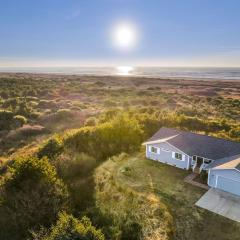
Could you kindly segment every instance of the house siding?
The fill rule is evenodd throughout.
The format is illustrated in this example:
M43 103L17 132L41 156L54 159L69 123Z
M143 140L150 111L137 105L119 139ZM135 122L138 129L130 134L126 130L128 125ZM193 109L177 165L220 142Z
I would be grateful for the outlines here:
M187 169L191 166L191 159L188 155L171 145L165 142L163 143L151 144L147 144L146 147L146 157L150 159L164 163L170 164L170 165L178 167L178 168ZM183 157L183 160L178 160L173 157L173 152L176 153L181 153ZM155 147L161 150L160 151L160 153L158 149L158 153L152 153L150 150L151 147ZM168 150L170 151L164 151L163 149Z
M220 169L222 170L216 169L211 169L209 170L208 181L208 185L215 188L218 188L225 191L238 195L240 195L240 173L238 170L232 169Z

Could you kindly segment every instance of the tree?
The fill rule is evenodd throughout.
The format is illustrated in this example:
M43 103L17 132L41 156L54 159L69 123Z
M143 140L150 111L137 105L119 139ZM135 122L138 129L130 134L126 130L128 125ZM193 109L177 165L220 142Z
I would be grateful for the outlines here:
M68 240L72 239L77 240L104 240L104 236L101 230L97 230L92 224L90 220L86 217L84 217L80 220L79 220L71 215L69 215L65 213L60 213L59 216L57 223L50 229L50 231L45 233L42 231L38 234L33 234L33 239L36 240Z
M50 164L47 158L38 159L33 157L26 158L18 158L10 169L10 176L5 181L2 187L1 196L2 203L0 207L0 239L26 239L29 235L29 230L38 230L40 226L49 227L56 219L59 211L66 210L68 201L68 193L66 188L62 181L57 176L55 168Z

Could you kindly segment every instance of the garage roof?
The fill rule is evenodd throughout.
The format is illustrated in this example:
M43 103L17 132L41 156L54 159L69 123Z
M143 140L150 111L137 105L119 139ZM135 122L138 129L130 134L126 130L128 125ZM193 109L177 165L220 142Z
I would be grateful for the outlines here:
M240 170L240 155L236 155L236 156L229 157L220 159L208 165L206 169L235 169L233 168Z
M163 127L148 140L145 144L147 144L156 141L164 140L187 154L191 156L195 155L214 160L220 159L237 155L240 155L240 143L227 140L210 136L199 134L191 132L168 128Z

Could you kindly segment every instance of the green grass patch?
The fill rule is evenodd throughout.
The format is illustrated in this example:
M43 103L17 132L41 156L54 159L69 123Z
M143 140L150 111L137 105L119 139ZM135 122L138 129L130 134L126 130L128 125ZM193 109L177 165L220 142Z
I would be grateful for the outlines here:
M239 224L195 206L195 202L200 198L205 191L199 188L189 185L183 181L189 172L164 164L146 159L143 153L132 156L121 155L110 159L97 168L95 175L96 187L96 197L97 205L104 214L113 216L117 226L121 221L125 221L130 218L142 225L143 239L174 239L178 240L183 239L199 240L204 238L221 240L230 239L239 239L240 228Z

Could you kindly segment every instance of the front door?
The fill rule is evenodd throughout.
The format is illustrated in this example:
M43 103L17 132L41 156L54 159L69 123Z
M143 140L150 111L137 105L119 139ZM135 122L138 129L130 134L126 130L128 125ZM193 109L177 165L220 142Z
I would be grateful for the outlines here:
M197 159L197 163L196 166L199 167L203 164L203 158L201 157L197 157L196 161Z

